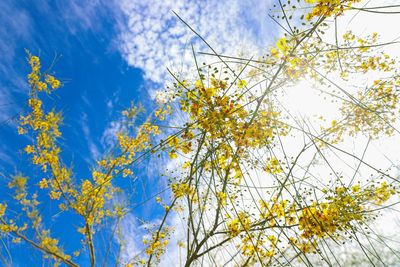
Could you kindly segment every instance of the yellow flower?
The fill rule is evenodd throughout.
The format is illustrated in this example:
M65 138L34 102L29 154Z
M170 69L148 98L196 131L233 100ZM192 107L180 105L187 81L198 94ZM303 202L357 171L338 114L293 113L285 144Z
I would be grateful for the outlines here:
M279 51L277 49L273 48L270 49L271 55L272 57L277 58L279 57Z
M24 149L27 154L35 153L33 152L35 151L33 146L31 145L29 145L24 148L26 149Z
M2 204L0 202L0 217L3 217L5 213L7 206L8 205Z
M175 183L171 185L171 188L176 198L178 198L182 197L186 195L192 196L194 193L194 188L190 186L186 183Z
M222 206L226 205L227 194L221 191L222 192L218 192L218 199Z
M50 198L55 200L59 200L61 195L61 192L59 191L54 191L54 190L50 192Z
M273 157L273 158L269 160L269 161L265 167L264 170L269 173L273 174L277 174L282 172L282 168L281 168L279 160L277 158Z
M283 37L281 38L277 41L276 45L279 50L285 54L288 52L289 48L289 46L288 46L286 38Z
M48 188L48 183L46 179L44 178L39 182L39 186L41 189Z
M48 90L47 89L47 84L43 82L39 81L38 81L36 85L37 86L37 90L40 92Z
M51 89L56 89L60 87L61 86L61 82L55 78L56 77L50 75L46 75L45 81L53 88Z
M245 80L239 79L238 82L238 88L241 89L247 86L247 82Z
M353 187L351 188L353 193L355 193L359 191L360 189L360 185L353 185L355 186L351 186Z
M32 68L38 66L40 66L40 61L39 57L35 56L30 56L29 59L29 64L30 64Z
M21 135L26 133L26 130L23 128L19 126L18 125L18 129L16 130L18 130L18 134L20 134Z
M176 159L178 156L174 150L171 150L173 151L169 152L169 157L172 159Z
M19 175L17 175L13 177L13 181L9 183L8 182L8 187L11 188L23 189L25 187L27 180L27 178L23 176Z

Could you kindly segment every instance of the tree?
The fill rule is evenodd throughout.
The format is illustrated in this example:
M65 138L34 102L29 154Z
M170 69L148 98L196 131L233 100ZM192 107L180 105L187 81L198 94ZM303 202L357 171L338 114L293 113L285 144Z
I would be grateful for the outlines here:
M31 72L27 77L31 90L28 102L30 111L21 117L18 133L32 136L33 143L24 148L34 164L40 168L45 178L38 179L17 174L8 185L14 194L13 209L20 208L19 216L14 216L7 203L0 204L1 234L38 249L55 264L78 265L79 254L87 254L91 266L99 265L109 257L118 265L158 265L167 250L174 248L182 252L182 265L285 265L339 265L344 262L334 253L342 242L358 244L357 250L372 265L385 263L375 246L388 244L369 229L379 212L395 205L391 200L397 197L398 178L345 148L344 142L365 136L369 143L386 136L397 136L398 99L400 79L397 73L397 60L379 50L388 44L380 44L377 32L362 38L349 31L339 37L336 25L342 14L354 8L362 12L385 12L389 7L362 8L354 5L362 0L310 0L294 3L279 1L272 19L281 26L285 33L265 55L257 59L220 55L209 46L212 53L197 53L192 46L195 71L187 77L172 73L174 82L158 101L158 108L139 126L134 121L142 109L133 105L122 113L126 128L117 134L117 146L94 165L91 179L79 179L61 159L60 133L61 114L44 108L42 97L60 88L62 84L57 78L42 70L39 57L27 53ZM114 228L130 210L114 200L120 189L115 182L132 175L139 164L145 164L144 159L167 154L174 165L174 171L164 173L169 180L171 195L168 199L154 198L165 210L157 223L145 225L148 233L143 239L143 250L129 259L120 258L117 247L110 246L106 252L96 250L96 236L100 229L111 225L113 235L119 233ZM295 86L306 79L339 105L337 117L328 121L296 118L281 101L280 94L289 90L301 90ZM58 204L60 212L74 214L78 221L77 231L82 234L82 248L74 253L64 251L61 241L51 234L40 213L41 199L50 199ZM162 122L176 116L184 117L184 123L161 128ZM171 218L178 215L184 223L184 229L176 229ZM181 231L184 237L175 244L169 241L174 232ZM199 64L199 54L212 59L209 63ZM372 76L374 81L365 82L358 77ZM351 86L355 79L363 84L355 89ZM399 259L396 249L390 248L393 257Z

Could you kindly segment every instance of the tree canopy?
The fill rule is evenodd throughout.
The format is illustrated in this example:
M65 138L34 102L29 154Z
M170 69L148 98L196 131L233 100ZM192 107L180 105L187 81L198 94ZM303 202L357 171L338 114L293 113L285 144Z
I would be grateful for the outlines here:
M32 143L23 148L33 165L41 171L41 176L14 175L8 185L14 200L0 203L0 230L3 237L39 250L50 264L99 266L107 262L122 266L162 265L163 257L171 251L178 251L180 266L347 266L351 264L386 266L400 261L398 250L373 230L374 222L387 210L395 210L398 199L399 174L394 172L398 158L393 158L393 167L366 160L364 156L369 144L387 138L398 140L399 90L398 59L384 50L397 42L382 43L376 31L358 36L350 30L343 32L337 26L340 19L350 11L390 13L396 6L363 7L361 0L326 0L280 1L270 10L270 18L281 28L282 36L260 56L219 54L190 24L186 26L209 47L209 51L197 51L192 45L193 67L186 74L172 72L170 85L157 94L156 110L145 110L139 105L132 105L121 113L122 130L116 134L116 144L91 167L91 177L83 177L62 159L62 149L69 143L62 139L62 114L46 105L46 98L62 90L63 84L50 69L43 68L39 57L26 53L31 71L26 78L30 88L27 112L19 117L18 134L30 136ZM126 190L119 181L131 178L151 158L160 159L163 179L167 180L169 197L153 196L149 199L162 208L157 220L141 223L146 231L140 251L128 258L121 255L126 237L118 233L118 225L125 216L133 213L132 204L121 201L119 195ZM46 200L58 204L57 212L73 214L75 230L82 235L78 250L68 251L42 217L41 207ZM285 102L294 90L314 90L320 98L332 103L335 111L325 116L323 109L318 117L298 117ZM106 248L98 249L99 237L103 231L109 231L114 238ZM356 261L341 258L338 251L343 244L353 244L347 255L358 255ZM354 144L361 153L356 152L348 144ZM185 25L184 14L177 14ZM300 106L310 105L305 100Z

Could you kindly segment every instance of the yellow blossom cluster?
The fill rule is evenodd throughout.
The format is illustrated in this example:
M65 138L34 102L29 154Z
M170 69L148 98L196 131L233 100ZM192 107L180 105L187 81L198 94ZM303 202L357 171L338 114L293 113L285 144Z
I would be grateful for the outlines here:
M289 225L294 225L297 221L297 210L295 204L289 205L288 200L284 200L278 201L274 198L271 202L267 202L263 200L260 201L260 218L267 221L268 225L272 227L276 225L276 220L278 219L284 218L286 223Z
M71 256L67 254L63 254L65 253L60 249L58 244L59 242L58 240L53 238L49 236L49 231L45 231L43 230L40 235L41 242L40 240L39 246L46 252L53 256L45 255L46 258L51 257L56 261L55 266L58 266L61 261L69 261L71 258Z
M170 185L173 193L176 198L180 198L187 195L188 196L193 197L195 193L195 191L194 187L186 183L174 183Z
M361 2L361 0L304 0L305 2L309 4L313 4L314 6L311 12L307 14L306 18L307 20L311 20L312 18L317 17L323 16L327 17L335 15L337 16L342 14L344 11L348 9L355 3Z
M160 107L155 111L155 116L158 120L162 121L165 120L166 116L170 115L172 113L172 109L170 105L164 105Z
M56 139L62 134L59 130L59 125L61 121L61 115L52 111L46 112L43 108L43 101L39 98L39 94L42 90L39 84L43 76L40 71L40 61L38 57L29 55L29 62L32 70L28 77L32 92L28 104L31 110L27 115L20 117L20 127L18 131L20 134L30 132L35 135L35 140L34 144L25 147L25 153L32 155L32 162L36 165L40 166L45 173L50 173L51 179L41 181L40 188L49 188L49 194L52 199L59 199L63 193L65 197L75 198L77 191L73 188L69 170L61 163L59 156L61 149L57 146ZM45 81L53 90L58 88L61 84L57 79L49 75L45 75ZM52 90L46 90L48 94ZM43 182L46 181L46 186Z
M250 230L251 224L252 223L250 218L249 215L242 211L240 212L239 212L237 217L229 220L226 225L229 237L233 237L238 236L241 232L245 232Z
M351 229L351 223L358 221L359 222L364 222L367 218L366 212L367 204L375 204L379 205L387 201L396 191L386 183L388 182L382 182L377 188L373 185L367 188L360 190L358 185L354 186L350 190L344 187L336 187L334 196L327 198L328 202L313 203L312 205L301 210L299 217L299 229L302 231L301 238L313 240L316 238L330 237L339 235L339 232Z
M221 191L217 193L217 197L220 204L221 203L222 206L225 206L227 202L227 194L224 192Z
M270 159L269 160L264 169L267 172L273 174L278 174L282 172L282 169L281 164L277 158L274 157Z
M262 235L257 237L254 233L249 235L245 235L240 242L242 242L241 249L242 254L247 257L253 258L258 261L263 261L268 260L274 256L276 249L276 245L278 241L275 235L266 236ZM269 247L265 247L267 242L269 243Z
M0 217L3 217L5 213L7 206L6 204L0 204Z
M383 80L376 80L364 91L358 91L356 98L352 101L343 101L340 110L344 118L338 123L335 119L329 128L322 127L322 129L331 135L326 139L330 144L335 144L343 140L343 136L346 134L353 136L361 132L375 139L382 135L391 136L395 131L393 125L396 121L397 117L397 112L399 108L399 98L398 88L400 84L400 77L394 77Z
M240 246L243 254L250 257L254 257L269 258L273 256L276 251L277 238L275 235L271 235L268 229L276 229L282 231L291 229L284 234L288 239L288 245L297 249L304 253L310 253L315 251L319 240L326 238L339 238L343 237L342 233L352 229L353 225L357 222L362 224L372 218L368 210L374 205L380 205L389 200L392 195L396 193L395 188L384 181L377 185L373 184L363 188L358 184L348 188L344 187L337 187L329 194L325 197L325 201L314 202L310 205L303 206L295 201L271 199L271 201L260 200L260 220L252 220L246 212L239 212L237 218L229 219L226 224L227 235L233 238L242 233L242 237ZM299 234L295 236L291 236L295 229L299 229ZM265 244L268 239L270 244L269 247ZM330 191L324 189L323 192Z
M58 89L61 85L61 82L54 77L54 76L47 74L42 74L41 71L41 65L39 57L28 54L29 58L28 57L28 61L31 67L31 73L28 74L28 81L33 91L43 92L41 91L50 92L52 88L52 90Z
M263 146L269 143L279 131L283 136L286 132L285 126L279 120L279 113L271 106L267 109L261 109L255 116L248 111L243 105L244 99L240 97L235 97L235 93L228 93L229 88L227 82L211 77L210 81L202 80L196 81L194 85L184 93L181 99L181 109L189 114L194 124L192 128L206 132L208 136L214 140L233 140L236 146L254 148ZM242 88L237 88L237 96L243 89L243 85ZM204 84L209 83L208 87ZM242 80L239 84L243 84Z
M375 138L381 134L390 135L395 131L393 124L396 120L399 106L398 101L400 79L397 74L373 81L370 85L357 92L354 96L345 91L327 77L331 73L339 73L343 81L347 81L350 75L360 75L370 73L392 73L396 71L397 60L385 53L377 53L371 48L379 46L377 33L373 33L363 38L357 36L350 31L342 35L343 44L338 47L328 43L321 42L320 37L309 36L309 42L305 42L298 46L298 36L280 38L276 44L271 50L270 64L275 65L282 62L285 73L292 80L309 77L319 83L324 85L328 82L343 91L348 97L344 98L340 110L343 118L340 122L328 128L322 127L329 135L327 141L334 144L340 142L345 134L352 136L360 132L364 132Z
M181 135L182 138L180 138L176 135L172 135L168 137L166 141L168 145L171 149L169 153L169 158L173 159L177 158L177 153L178 151L183 153L186 154L190 153L192 150L192 144L191 139L195 137L192 131L189 131Z
M150 262L153 257L154 257L157 262L160 260L162 255L165 251L169 243L169 239L172 229L166 226L161 230L158 230L151 234L151 238L149 239L143 239L143 243L146 247L145 251L148 256L151 257L148 262ZM146 260L142 259L137 262L138 265L146 265Z
M32 227L37 230L41 227L42 218L37 207L39 204L36 193L29 197L27 190L27 181L28 181L27 177L20 175L14 175L12 181L7 184L10 189L14 189L14 199L16 199L22 207L22 209L26 214L28 218L31 222Z
M160 134L159 127L148 122L144 122L137 131L136 136L132 136L129 132L119 132L117 135L118 144L121 153L115 157L108 157L98 161L98 168L92 172L92 181L88 180L83 181L76 208L80 214L85 214L90 225L94 223L99 224L104 216L120 216L121 214L118 209L106 208L105 203L112 198L115 192L120 190L113 186L111 182L113 178L119 175L126 177L133 174L132 167L139 153L151 148L151 137ZM140 110L136 107L132 107L123 114L127 119L133 119Z
M119 175L125 177L133 174L132 165L139 153L151 147L150 141L151 135L157 135L160 133L158 127L147 122L140 126L135 137L127 133L121 132L117 134L118 145L121 152L117 157L107 157L98 161L98 168L92 171L92 179L82 181L80 192L76 202L72 205L79 215L80 214L85 217L86 222L90 225L99 224L105 216L120 216L121 214L118 210L111 207L106 207L107 201L112 199L113 196L119 189L112 185L112 179ZM137 115L138 109L132 108L123 114L130 119Z
M308 48L307 44L304 44L300 47L298 47L297 39L292 37L280 37L274 47L270 47L270 56L272 57L267 58L266 63L269 65L273 65L284 64L284 72L287 77L293 80L296 80L300 78L305 76L312 68L314 64L315 60L312 55L308 53Z
M358 92L356 100L352 102L344 102L341 108L341 113L347 118L341 125L344 131L348 132L352 136L360 132L367 133L370 137L375 138L381 134L392 135L395 129L392 125L397 119L397 111L399 107L398 90L398 84L400 84L400 78L396 77L386 80L375 80L371 86L364 92ZM339 131L337 135L342 135Z
M17 237L13 239L13 242L19 242L23 239L27 239L22 233L29 227L36 231L36 238L38 241L37 246L48 254L45 254L44 257L53 259L56 265L63 261L69 261L72 257L69 255L64 253L62 249L58 246L58 240L50 237L50 230L43 230L42 218L39 211L38 206L40 204L37 199L38 197L36 193L29 197L27 189L27 178L21 175L16 175L8 185L10 189L15 189L15 194L14 198L18 201L30 222L29 224L25 223L21 226L19 226L12 220L7 221L3 218L6 205L0 205L0 218L1 222L0 227L0 231L4 233L14 233Z

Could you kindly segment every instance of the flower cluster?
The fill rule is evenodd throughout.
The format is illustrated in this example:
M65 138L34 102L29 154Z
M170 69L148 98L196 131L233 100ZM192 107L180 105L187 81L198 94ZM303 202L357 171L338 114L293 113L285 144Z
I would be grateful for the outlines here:
M307 14L306 19L309 20L313 19L315 17L325 16L328 17L335 15L337 16L342 14L345 10L349 9L355 3L361 2L361 0L305 0L306 3L315 5L310 13Z
M229 220L226 225L229 237L233 237L238 236L241 232L250 230L251 224L252 223L250 218L249 215L244 212L239 212L237 217Z

